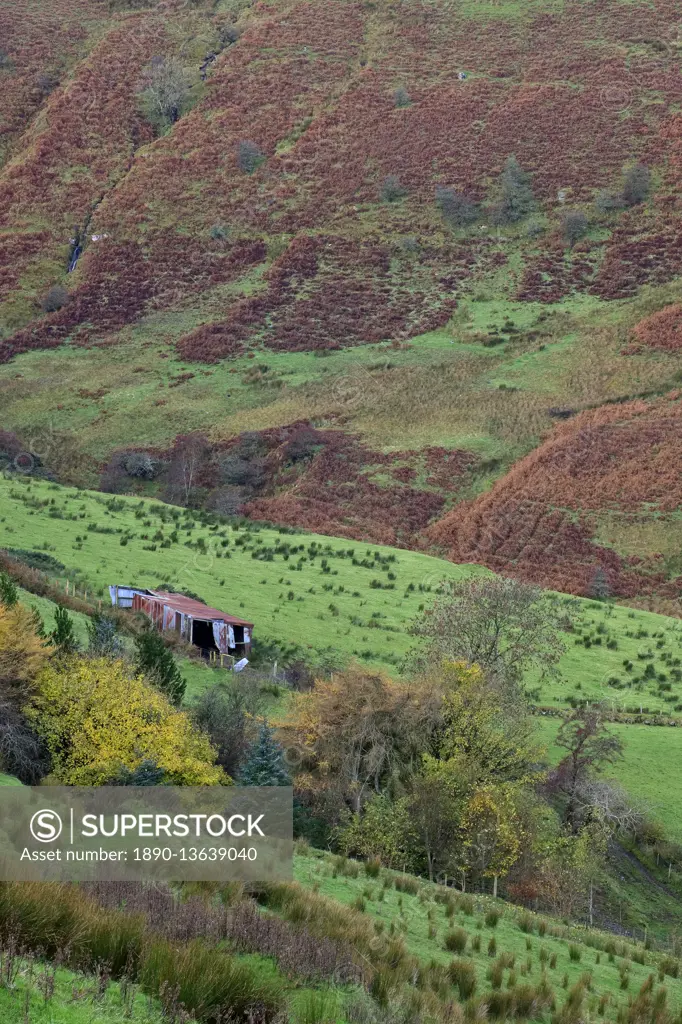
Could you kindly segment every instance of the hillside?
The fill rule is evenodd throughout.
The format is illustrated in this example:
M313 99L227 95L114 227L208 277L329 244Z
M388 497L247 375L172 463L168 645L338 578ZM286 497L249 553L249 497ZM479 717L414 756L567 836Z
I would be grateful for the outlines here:
M628 449L637 460L653 441L666 465L675 457L679 336L679 47L670 5L596 0L575 9L554 0L473 4L296 2L134 3L79 0L78 9L51 0L0 7L0 74L7 101L0 124L0 320L2 447L7 464L28 451L33 468L67 482L181 500L351 539L438 550L585 595L600 564L619 596L649 596L670 611L679 608L678 534L672 496L663 519L646 507L647 476L636 472L607 487L612 402L626 402ZM567 493L560 473L539 493L527 474L563 446L582 462L584 423L598 431L584 485ZM183 83L177 109L165 124L151 113L143 86L160 66L175 68ZM534 199L519 217L499 214L502 170L512 153L529 175ZM177 437L193 431L204 435L201 470L192 494L177 495ZM631 196L623 173L640 160L649 165L651 182ZM152 459L147 475L126 468L131 450ZM476 208L457 220L448 197L456 192ZM511 512L522 527L510 539L497 521ZM67 289L46 313L45 295L56 286ZM479 516L493 523L494 539L479 536ZM451 510L463 523L456 540L448 526ZM294 458L288 448L304 431L308 439ZM542 540L543 530L560 535L553 547Z
M152 587L164 583L193 591L210 604L255 622L254 643L279 645L322 667L344 664L349 658L395 673L414 642L409 625L436 597L440 582L487 571L472 565L459 565L413 552L378 546L351 546L340 540L185 512L150 500L105 496L25 479L0 482L0 547L25 550L40 536L42 549L67 568L78 568L81 585L108 607L108 586L113 582ZM530 672L525 685L538 714L537 727L552 759L559 758L553 742L560 721L554 716L584 702L603 701L620 724L613 726L624 741L625 758L612 769L629 792L663 823L670 838L679 839L679 804L674 772L682 739L682 636L677 619L607 603L559 596L570 628L564 635L559 680L540 680ZM184 659L181 668L188 681L188 702L208 686L224 680L227 673ZM50 629L54 606L49 601L26 594L26 603L36 605ZM272 701L272 713L281 713L286 704L287 691ZM72 613L80 639L86 639L84 616Z

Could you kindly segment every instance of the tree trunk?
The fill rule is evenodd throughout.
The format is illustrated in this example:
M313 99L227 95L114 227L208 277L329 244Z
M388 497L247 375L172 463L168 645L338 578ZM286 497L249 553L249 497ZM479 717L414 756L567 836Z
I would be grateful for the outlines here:
M493 879L493 897L495 898L497 897L498 885L498 877L496 874Z

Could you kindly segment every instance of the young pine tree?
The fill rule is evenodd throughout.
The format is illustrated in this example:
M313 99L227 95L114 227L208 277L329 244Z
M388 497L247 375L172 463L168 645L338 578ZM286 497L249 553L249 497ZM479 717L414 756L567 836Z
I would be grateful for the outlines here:
M531 212L534 207L535 203L529 175L520 165L515 155L510 155L506 161L501 176L501 183L502 199L499 209L499 214L502 222L513 223L521 220Z
M171 650L166 646L162 637L153 627L149 625L135 640L137 650L136 659L136 667L142 673L164 693L173 704L179 706L182 701L186 687L186 683L180 672Z
M4 571L0 570L0 601L5 607L10 608L17 604L19 595L17 586L9 575Z
M251 747L247 758L240 772L239 781L242 786L291 786L291 780L284 761L284 753L282 747L274 738L273 730L264 722L258 739Z
M108 784L116 786L155 786L165 784L166 774L165 769L160 767L152 759L145 759L134 769L123 766Z
M72 618L64 607L58 606L55 612L55 624L54 628L49 635L49 641L52 646L56 648L59 654L64 655L68 655L75 654L79 649L79 644L75 634L74 624Z
M101 614L96 614L87 624L89 638L88 653L97 657L120 657L123 651L123 647L120 639L117 634L117 626L113 620Z

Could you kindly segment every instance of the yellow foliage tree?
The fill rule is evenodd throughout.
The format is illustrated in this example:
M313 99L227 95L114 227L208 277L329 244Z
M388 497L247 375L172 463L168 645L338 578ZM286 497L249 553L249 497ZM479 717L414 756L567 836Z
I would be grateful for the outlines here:
M532 783L538 781L544 773L537 768L542 754L534 738L532 723L522 708L505 707L496 688L489 685L481 667L460 662L444 662L438 671L445 690L442 710L444 726L438 757L443 761L453 759L457 762L466 762L472 781L476 783L499 782Z
M230 784L231 780L215 763L216 752L207 737L195 728L186 714L174 708L164 696L139 676L132 676L121 660L73 658L67 663L54 663L45 668L36 679L36 692L25 712L35 730L45 741L52 755L53 771L50 780L59 784L91 786L104 785L123 768L134 770L144 761L152 761L166 772L170 782L177 785L205 785Z
M49 656L49 652L36 632L34 614L19 603L9 606L0 603L0 690L5 698L19 700L22 704L27 696L26 691L45 664Z
M508 786L486 786L474 793L467 806L461 825L464 836L465 863L470 868L477 871L484 877L492 877L494 881L493 896L497 895L497 878L506 874L520 854L522 831L513 801L513 789Z

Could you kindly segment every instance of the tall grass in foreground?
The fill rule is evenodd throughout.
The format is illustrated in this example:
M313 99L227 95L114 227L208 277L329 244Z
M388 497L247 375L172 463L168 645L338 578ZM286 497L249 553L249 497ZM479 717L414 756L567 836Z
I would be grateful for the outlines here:
M93 970L105 964L112 977L127 977L138 982L147 994L173 1000L201 1021L215 1022L229 1014L239 1017L255 1012L265 1022L277 1015L284 1007L284 989L277 978L262 978L257 968L197 939L183 945L162 938L147 930L145 916L97 906L75 888L61 885L1 883L0 888L0 940L9 941L12 937L24 948L80 970Z

